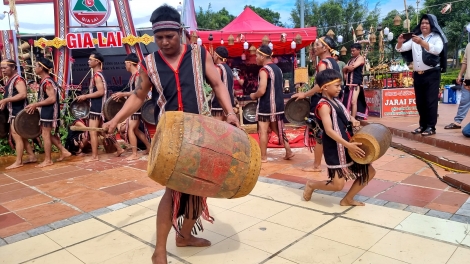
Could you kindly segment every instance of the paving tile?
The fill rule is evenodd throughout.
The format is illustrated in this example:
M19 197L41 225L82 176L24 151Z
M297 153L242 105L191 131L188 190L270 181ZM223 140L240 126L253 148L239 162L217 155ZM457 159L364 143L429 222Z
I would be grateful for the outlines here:
M427 237L433 238L439 240L445 241L456 244L460 243L465 237L466 225L461 223L433 217L417 214L413 213L396 227L397 230L401 230Z
M95 217L96 217L112 212L112 210L107 208L102 208L89 212L89 214Z
M0 240L0 247L8 244L7 243L5 240L1 239Z
M4 238L5 241L10 244L16 243L16 242L30 238L30 236L29 234L25 232L21 232L11 236Z
M209 204L209 210L211 205L227 209L230 209L236 206L240 205L249 201L255 199L255 197L249 195L244 197L234 199L230 199L210 198L210 196L207 200L208 206Z
M392 162L390 162L386 164L379 167L378 168L378 169L383 170L393 171L403 173L407 173L412 174L418 171L424 167L427 166L423 162L413 157L411 158L401 158ZM400 163L400 166L395 165Z
M10 212L9 210L1 205L0 206L0 215L3 214Z
M451 218L453 214L445 212L433 210L429 210L426 214L428 216L437 217L443 219L447 219Z
M36 186L49 183L60 181L65 179L63 178L69 178L62 175L52 175L54 176L49 176L35 179L26 181L23 182L31 186Z
M290 261L286 259L279 257L274 257L270 259L266 262L263 263L267 264L294 264L295 262Z
M60 181L44 184L37 186L38 189L52 196L57 197L62 199L71 196L82 193L88 190L89 190L89 188L76 184L72 181L68 180L62 180Z
M31 224L27 222L23 222L21 223L4 228L0 229L0 236L1 238L5 238L34 228L35 227Z
M146 245L145 246L134 249L131 250L123 253L115 257L106 260L106 261L99 263L102 264L119 264L142 263L146 263L150 262L150 258L152 255L154 251L154 249ZM176 262L176 260L169 257L168 259L168 263L175 264L181 262Z
M155 198L163 196L163 195L165 191L163 189L162 191L151 193L144 196L140 197L140 199L145 201Z
M20 217L14 213L6 213L8 214L4 214L0 215L0 229L6 228L23 222L25 221Z
M135 223L122 228L122 230L123 230L130 233L135 236L145 241L154 245L156 244L156 216L149 218ZM173 228L170 232L169 237L173 239L174 242L174 240L173 236L175 235ZM204 224L203 222L205 228L207 225L205 221ZM204 234L205 232L201 233Z
M466 248L459 247L452 256L446 264L460 264L468 262L468 261L470 258L470 249Z
M267 177L272 178L286 181L299 183L302 184L307 184L305 183L309 180L307 178L303 177L289 175L287 174L275 173L270 175ZM306 174L305 171L304 174Z
M470 209L460 209L454 214L461 215L465 216L470 217Z
M403 262L392 258L387 257L377 254L369 252L366 252L356 260L353 264L374 264L378 263L383 264L404 264L407 262Z
M387 170L377 169L376 167L376 174L373 179L377 179L384 180L392 182L400 182L404 180L410 176L411 174L412 173L407 173L391 171Z
M295 207L291 207L265 220L267 221L281 225L287 227L301 231L306 233L312 231L333 218L333 216L324 214L317 212L301 208Z
M316 236L322 237L328 239L351 246L359 248L364 250L368 250L371 247L389 232L389 229L382 228L371 225L345 219L338 218L324 226L319 229L313 233Z
M113 195L119 195L125 193L134 191L140 189L145 188L145 186L134 182L126 182L128 183L124 183L101 189L101 190Z
M60 246L55 243L50 239L44 235L40 235L34 237L11 244L1 247L0 248L0 254L4 263L18 263L26 261L60 249Z
M285 203L296 204L303 200L302 199L303 190L296 189L288 187L280 187L282 188L277 188L259 196L275 201L279 201Z
M411 205L423 207L438 197L444 191L432 189L412 186L402 185L398 185L393 187L387 191L377 196L376 198Z
M280 188L282 187L278 185L261 182L257 182L254 188L253 189L250 193L251 195L260 196L264 194Z
M239 242L231 239L227 239L198 253L185 259L186 260L191 263L259 263L270 256L270 254L266 252L251 246Z
M45 204L30 208L17 211L16 212L19 216L23 218L27 221L36 226L40 226L48 224L56 221L61 220L80 214L80 212L68 206L58 203L52 204Z
M137 204L143 202L141 201L144 201L139 198L135 198L122 202L123 203L130 206L131 205Z
M64 249L42 257L26 262L24 263L27 264L43 264L58 263L76 264L80 264L84 263L82 262L71 254L66 250Z
M44 171L36 170L35 171L35 172L27 174L20 174L12 176L14 178L19 181L25 181L39 178L49 176L51 176L52 175Z
M100 236L70 247L67 250L82 261L86 263L99 263L122 254L124 252L134 249L142 247L145 245L137 240L126 235L126 234L116 231L106 234Z
M35 195L29 196L12 201L4 203L2 204L11 211L15 211L27 208L33 207L39 205L48 203L52 201L53 200L49 197L45 195L37 193L39 194Z
M390 202L389 202L384 205L386 207L387 207L396 209L401 210L405 209L408 205L400 203Z
M417 264L427 263L428 264L434 264L446 263L457 247L457 246L433 240L412 235L394 231L391 231L380 241L372 247L369 251L370 252L397 259L408 263Z
M444 192L431 202L433 203L442 205L446 205L454 208L456 210L450 213L455 213L455 212L459 207L464 206L465 203L469 197L469 195L461 193L448 192Z
M87 213L82 213L84 214L77 215L69 218L69 220L75 223L81 222L89 219L93 217L93 216Z
M62 166L64 167L49 169L44 169L42 170L52 175L65 173L72 174L76 173L77 171L82 170L82 169L76 166Z
M39 235L53 230L52 228L46 225L45 226L41 226L27 231L27 232L31 237Z
M107 193L102 191L93 190L89 190L76 195L64 198L65 201L77 207L86 212L88 212L115 204L121 201L119 197L111 195Z
M470 247L470 232L467 232L467 236L466 237L461 243L463 245Z
M404 211L389 208L381 206L371 205L367 205L365 206L355 207L345 213L343 216L349 218L365 222L366 223L370 223L389 228L394 228L398 225L412 213Z
M139 200L142 202L138 203L139 205L147 208L156 212L158 209L159 204L162 197L156 197L158 198L154 198L146 201ZM209 210L211 210L212 206L209 206Z
M99 216L98 218L109 223L114 226L121 227L152 216L155 215L155 211L153 211L145 207L138 205L134 205L122 209Z
M414 213L425 215L429 210L429 209L421 207L413 206L411 206L411 205L407 207L403 210L408 211Z
M381 193L396 184L395 182L386 181L374 179L373 179L357 194L369 197L374 197L380 193ZM349 181L348 185L342 190L346 193L350 188L353 183L352 181Z
M115 211L123 208L128 207L128 205L123 203L119 203L106 207L109 209L113 211Z
M6 193L17 190L21 189L28 188L27 186L21 183L17 182L6 185L0 186L0 194L5 193Z
M167 251L181 258L186 259L189 257L201 252L206 251L209 247L177 247L175 240L176 235L173 230L169 235L167 242ZM219 234L206 230L204 232L198 233L198 237L200 237L209 240L211 243L211 248L215 246L219 243L227 238ZM154 229L156 224L153 224Z
M113 228L95 219L90 219L71 225L46 233L45 235L54 241L62 247L66 247L84 241L93 237L99 236L105 233L109 232L113 230Z
M370 204L382 206L386 204L388 201L383 200L374 198L370 198L367 200L363 202L368 203Z
M300 201L295 205L299 206L316 210L328 213L341 213L348 209L349 209L349 207L341 206L339 205L341 198L335 197L329 195L325 195L317 193L313 193L310 201Z
M75 223L67 219L65 219L63 220L57 221L49 224L50 227L55 230L56 229L58 229Z
M463 223L468 224L470 224L470 217L466 216L465 216L454 214L450 219L450 220Z
M16 182L15 180L11 178L4 175L5 174L0 174L0 186L1 186L14 183Z
M409 177L401 182L406 184L419 186L431 188L440 189L445 189L449 186L448 185L440 181L439 179L425 176L421 176L414 174Z
M239 213L227 210L225 210L215 216L215 220L213 224L205 224L204 226L205 230L208 230L224 236L229 237L234 235L262 221L260 219Z
M313 235L309 235L280 253L279 256L297 263L312 263L312 257L318 263L352 263L361 256L365 252L363 250L330 240Z
M155 185L155 187L147 187L133 191L119 195L122 199L127 200L141 197L152 193L156 191L164 189L164 187L159 185Z
M261 219L265 219L274 215L292 206L283 204L280 203L259 198L254 198L249 201L240 205L230 208L230 210L247 215Z
M32 189L28 188L23 188L25 189L21 189L5 193L0 194L0 204L3 204L7 202L19 199L26 197L35 195L39 194L38 192Z

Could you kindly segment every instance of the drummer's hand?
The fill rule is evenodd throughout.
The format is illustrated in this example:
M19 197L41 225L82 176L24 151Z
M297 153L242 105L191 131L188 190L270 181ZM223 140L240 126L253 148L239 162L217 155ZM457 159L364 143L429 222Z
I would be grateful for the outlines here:
M239 128L240 128L240 124L236 114L231 114L227 116L227 118L226 122Z
M118 93L114 93L110 96L116 101L117 101L121 98L125 96L122 92L116 92Z
M291 96L291 98L297 98L296 101L306 98L305 93L301 92L297 93L296 93Z
M0 100L0 110L3 110L6 104L4 100Z
M351 122L354 128L355 127L359 127L360 125L360 121L356 120L355 118L351 118Z
M33 114L35 111L37 107L35 103L31 104L30 104L25 107L26 112L29 114Z
M105 133L112 134L113 134L116 129L118 125L118 124L114 119L110 121L103 124L102 128L104 129Z
M254 100L258 99L255 97L255 93L251 93L250 95L250 99Z
M358 147L363 144L362 143L356 142L351 142L347 144L349 145L344 146L348 149L348 150L352 152L357 156L362 158L365 157L365 151Z
M86 95L81 95L76 98L76 99L78 102L82 101L87 100Z

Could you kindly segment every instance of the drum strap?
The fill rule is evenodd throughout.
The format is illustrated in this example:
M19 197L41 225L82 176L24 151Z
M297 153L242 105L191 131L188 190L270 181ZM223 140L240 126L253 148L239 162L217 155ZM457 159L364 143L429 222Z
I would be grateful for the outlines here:
M191 55L192 57L193 65L196 65L196 68L194 72L194 78L196 91L196 95L198 103L199 113L206 116L211 116L211 112L209 107L208 100L205 95L204 90L204 71L203 67L201 51L201 47L196 44L192 44L192 51Z

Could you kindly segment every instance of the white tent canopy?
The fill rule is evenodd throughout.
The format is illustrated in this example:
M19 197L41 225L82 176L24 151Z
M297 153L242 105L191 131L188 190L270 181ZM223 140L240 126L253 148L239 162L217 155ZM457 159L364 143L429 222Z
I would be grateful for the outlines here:
M23 34L31 34L54 35L54 16L53 3L48 4L33 4L17 5L16 7L18 15L19 25L19 32ZM176 8L180 2L183 3L183 0L130 0L130 6L133 19L136 28L150 28L151 26L149 19L153 10L165 3ZM118 26L114 5L111 0L111 13L108 22L108 26ZM2 20L0 20L0 30L6 30L10 29L7 16ZM9 7L3 4L0 8L0 13L4 11L9 11ZM72 31L94 31L87 28L73 29ZM72 17L71 20L71 26L80 26ZM11 29L14 29L13 20L13 16L10 16L11 25Z

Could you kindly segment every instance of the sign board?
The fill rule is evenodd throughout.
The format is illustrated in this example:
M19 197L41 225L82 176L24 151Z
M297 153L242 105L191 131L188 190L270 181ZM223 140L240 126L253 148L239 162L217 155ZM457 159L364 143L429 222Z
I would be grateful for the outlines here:
M414 88L400 88L396 89L386 89L382 90L382 117L393 116L407 116L418 115L415 96Z
M381 117L382 109L382 90L380 89L364 89L365 99L366 99L366 103L369 109L369 115L372 116Z
M52 3L55 1L53 0L16 0L15 3L16 5L21 4L30 4L47 3ZM9 1L7 0L3 0L4 5L9 5Z
M122 32L119 31L115 32L105 32L107 33L99 32L96 33L97 38L94 40L92 33L87 32L85 33L71 33L67 34L66 39L68 49L78 49L95 48L95 45L98 45L98 47L103 48L122 47L123 43L122 38L123 40Z
M106 22L111 12L111 6L109 0L69 0L71 16L80 24L85 27L96 27L100 26Z

